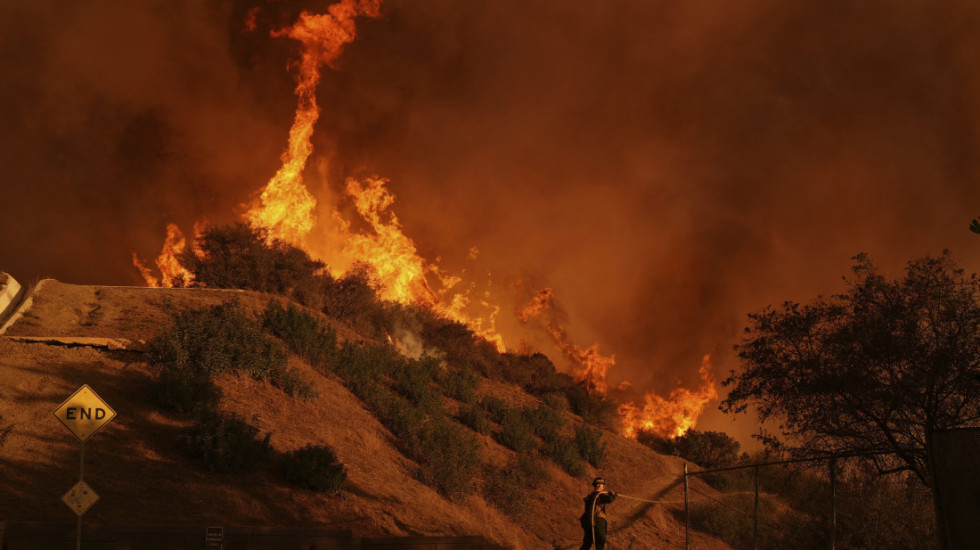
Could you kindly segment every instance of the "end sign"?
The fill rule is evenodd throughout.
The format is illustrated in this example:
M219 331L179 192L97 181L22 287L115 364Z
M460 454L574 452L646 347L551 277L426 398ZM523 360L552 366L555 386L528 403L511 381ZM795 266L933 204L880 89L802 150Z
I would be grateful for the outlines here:
M116 415L115 411L104 401L87 385L83 385L53 412L54 416L60 421L82 442L86 441Z

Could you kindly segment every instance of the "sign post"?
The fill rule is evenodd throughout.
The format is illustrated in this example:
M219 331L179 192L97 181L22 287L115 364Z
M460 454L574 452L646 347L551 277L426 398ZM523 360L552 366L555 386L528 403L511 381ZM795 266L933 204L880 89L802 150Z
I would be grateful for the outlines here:
M80 456L79 481L62 497L62 501L77 514L77 523L76 550L80 550L82 516L99 498L98 494L84 482L84 454L86 441L107 423L115 417L116 412L87 385L83 385L52 413L81 443Z

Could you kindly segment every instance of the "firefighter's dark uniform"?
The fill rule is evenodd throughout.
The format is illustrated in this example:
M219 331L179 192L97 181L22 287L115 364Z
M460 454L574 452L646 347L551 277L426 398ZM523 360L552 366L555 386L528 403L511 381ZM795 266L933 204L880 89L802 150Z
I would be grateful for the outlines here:
M594 541L596 550L604 550L608 526L605 514L605 505L612 502L616 497L615 492L602 492L594 491L584 498L585 508L580 520L584 533L583 542L579 550L587 550L591 549ZM593 542L593 531L595 538Z

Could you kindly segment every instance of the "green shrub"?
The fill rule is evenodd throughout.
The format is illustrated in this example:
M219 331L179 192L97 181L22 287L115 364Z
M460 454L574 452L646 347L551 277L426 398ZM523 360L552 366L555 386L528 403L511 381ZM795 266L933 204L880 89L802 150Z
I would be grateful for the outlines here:
M514 409L508 409L501 422L501 429L496 438L498 442L516 451L521 452L530 451L535 449L537 445L533 429L521 411Z
M221 392L208 373L196 370L190 367L180 368L174 366L161 369L155 384L155 395L160 407L182 413L203 414L216 408L221 396Z
M413 454L419 465L418 477L424 483L435 488L443 495L454 500L459 500L472 492L474 479L481 463L479 443L473 435L456 425L440 419L427 422L419 434L419 440Z
M301 249L276 239L270 240L266 230L243 223L227 226L213 226L206 228L196 241L196 250L189 250L180 256L179 260L194 276L196 285L214 288L231 288L248 289L282 294L300 299L293 290L304 289L303 295L310 293L310 288L316 288L329 279L329 275L324 272L324 264L311 258Z
M394 394L387 390L381 389L378 393L376 413L382 424L386 426L401 443L404 450L411 454L418 441L419 434L425 422L425 415L423 411L406 400Z
M481 407L486 410L491 420L500 424L511 409L510 405L505 400L492 396L485 396L480 402Z
M324 445L315 446L309 443L306 447L286 453L281 458L281 465L286 478L291 483L297 486L323 493L334 493L338 491L341 485L347 478L346 470L337 458L332 449Z
M257 380L267 380L287 393L309 399L315 396L312 385L301 379L297 373L288 369L286 351L273 339L264 333L246 315L237 300L211 307L188 311L175 315L170 327L153 340L149 346L148 360L160 368L156 391L157 399L169 408L183 412L199 412L213 407L221 396L210 377L222 373L246 373Z
M326 325L312 315L290 304L284 309L278 301L272 301L262 315L262 326L276 336L283 340L290 349L314 367L323 368L336 362L338 352L336 332L331 325Z
M239 303L235 300L224 304L180 313L173 320L171 326L151 342L149 349L149 358L151 362L169 367L190 368L210 374L230 372L246 372L258 377L285 364L287 354L276 342L264 334L244 313Z
M564 426L564 422L559 414L553 409L540 403L536 408L525 407L523 411L523 415L536 435L547 441L553 440Z
M459 407L458 416L460 422L477 432L484 435L489 434L492 430L492 426L484 409L478 405L463 405Z
M575 443L571 438L558 437L553 440L546 443L542 451L550 459L567 473L575 477L581 477L585 475L585 468L579 456Z
M274 387L280 388L286 395L295 396L307 401L310 401L319 396L311 382L303 378L297 369L290 367L277 370L270 374L270 381Z
M187 450L192 458L202 458L210 471L215 472L228 473L249 471L268 457L270 452L269 435L262 439L257 439L258 429L234 414L222 413L213 413L206 416L189 429L184 438Z
M395 386L396 390L425 411L438 412L442 410L442 398L432 386L433 380L430 368L431 362L427 361L418 361L412 360L396 371L394 375L396 382Z
M504 468L488 465L484 466L482 493L486 500L509 516L518 517L527 509L528 493L536 489L546 482L548 478L547 472L542 462L529 453L517 453Z
M476 399L476 390L479 384L480 378L469 366L462 366L455 370L447 369L440 373L438 378L440 386L444 394L464 403L471 404L475 403Z
M606 454L606 445L602 441L602 433L600 429L593 429L583 425L576 427L574 441L580 457L594 467L601 468L605 460Z
M379 336L389 329L384 306L375 293L372 278L372 268L366 264L356 264L344 277L325 286L323 298L323 312L332 317L346 322L360 334L369 337Z
M404 359L397 355L390 347L377 344L357 343L345 342L340 349L335 367L336 373L351 387L364 384L365 382L378 380L382 376L392 373L405 365Z
M565 395L558 393L548 393L542 397L544 404L551 408L557 412L563 412L568 411L570 406L567 398Z
M592 393L580 385L570 385L565 390L565 394L569 401L572 412L580 416L588 423L615 431L619 429L620 419L616 403L602 394L598 393Z

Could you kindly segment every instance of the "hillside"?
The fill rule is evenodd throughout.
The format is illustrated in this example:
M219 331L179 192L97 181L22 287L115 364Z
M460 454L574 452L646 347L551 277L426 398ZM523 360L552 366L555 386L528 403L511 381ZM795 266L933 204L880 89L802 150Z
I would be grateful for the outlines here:
M287 487L268 467L247 475L213 474L183 452L178 434L193 422L188 416L160 411L154 404L151 385L156 374L141 352L170 321L170 312L205 307L237 298L247 312L260 312L274 296L244 291L84 286L44 280L34 290L23 313L0 337L0 516L0 520L73 521L74 516L59 498L77 480L79 443L52 415L52 411L81 384L89 384L119 415L86 444L85 479L102 498L85 516L86 522L124 524L317 526L350 529L357 535L474 534L513 548L577 547L581 535L577 519L592 476L604 475L615 490L644 499L668 501L661 505L620 498L611 508L613 542L620 548L683 548L684 528L675 511L684 509L679 478L684 461L661 455L633 441L605 430L608 457L601 472L589 467L584 478L574 478L547 461L549 482L527 495L528 511L514 520L486 502L477 492L455 503L414 478L415 465L398 450L391 432L334 376L324 374L292 355L288 362L313 384L319 397L309 402L285 395L267 383L232 375L221 375L217 381L224 394L219 407L250 419L280 452L296 449L311 443L329 444L347 468L348 478L336 496ZM483 378L477 392L529 405L538 399L514 384ZM484 462L503 464L512 453L487 435L478 435ZM723 549L729 546L697 532L692 537L693 548ZM334 326L340 340L359 340L360 336L342 323L323 319ZM579 417L564 411L566 423L582 423ZM711 491L695 479L699 491Z

